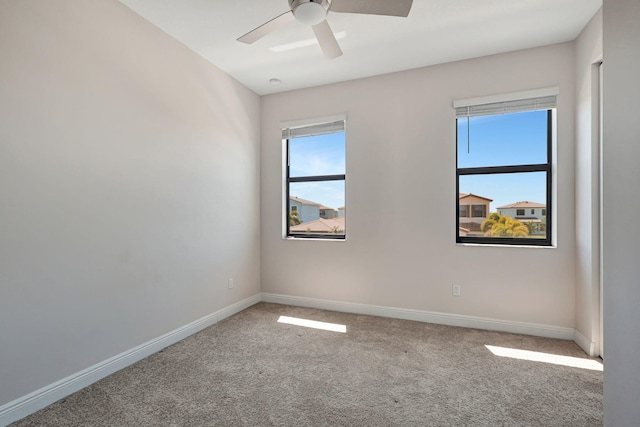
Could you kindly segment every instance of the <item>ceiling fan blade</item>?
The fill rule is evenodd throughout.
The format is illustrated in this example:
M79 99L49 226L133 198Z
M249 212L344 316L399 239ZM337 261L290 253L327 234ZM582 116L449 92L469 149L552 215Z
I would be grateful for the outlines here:
M312 27L320 46L324 54L327 59L332 59L342 55L343 53L326 19L319 24L312 26Z
M249 32L238 38L237 41L245 43L250 44L254 42L279 28L285 25L295 19L294 15L291 11L287 11L273 19Z
M332 0L330 8L331 12L385 15L392 16L407 17L412 6L413 0Z

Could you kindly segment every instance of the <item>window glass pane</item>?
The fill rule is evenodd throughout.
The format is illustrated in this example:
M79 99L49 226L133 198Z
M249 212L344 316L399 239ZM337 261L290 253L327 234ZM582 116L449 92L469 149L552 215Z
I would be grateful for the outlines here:
M546 172L529 172L523 173L464 175L460 176L460 192L459 199L460 209L464 205L471 205L473 216L469 218L459 218L460 236L481 236L499 239L503 237L534 238L546 238ZM486 206L485 216L476 216L475 212L480 213L480 205Z
M486 217L487 207L488 206L482 205L473 205L472 208L472 216L475 217Z
M344 235L346 230L345 185L343 180L336 181L322 181L291 183L289 189L290 195L289 202L290 206L297 206L297 214L289 218L290 234L331 234Z
M289 139L289 154L290 176L294 177L315 176L345 174L345 131L336 133L296 138Z
M538 164L547 163L547 110L536 111L466 118L457 119L458 133L458 168Z

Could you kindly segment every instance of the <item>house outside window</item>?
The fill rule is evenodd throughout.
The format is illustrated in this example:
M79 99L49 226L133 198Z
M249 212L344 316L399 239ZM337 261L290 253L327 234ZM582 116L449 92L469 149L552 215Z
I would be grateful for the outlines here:
M463 232L465 236L482 236L481 227L483 222L488 219L487 212L489 212L489 207L492 200L479 195L473 194L460 193L458 196L459 201L458 205L459 213L459 231Z
M511 204L497 207L499 215L515 218L519 221L527 226L531 235L536 236L540 236L545 234L546 218L546 209L544 204L527 201L520 201ZM530 212L530 214L525 216L525 212Z
M294 196L289 196L289 204L291 212L295 212L298 220L302 222L307 222L315 220L320 217L320 204L313 201L308 200L304 199Z
M551 246L551 217L546 214L552 199L552 145L555 137L554 129L557 88L463 100L454 102L457 119L457 165L456 172L457 210L466 209L460 194L479 195L498 206L492 211L487 203L486 212L481 212L480 207L471 206L471 218L484 218L480 225L473 224L459 214L456 219L456 242L461 243Z
M285 157L285 212L290 213L295 209L296 215L287 214L284 219L284 237L289 238L299 238L346 239L346 201L345 197L346 177L346 159L345 118L341 116L306 123L290 122L282 125L282 134Z

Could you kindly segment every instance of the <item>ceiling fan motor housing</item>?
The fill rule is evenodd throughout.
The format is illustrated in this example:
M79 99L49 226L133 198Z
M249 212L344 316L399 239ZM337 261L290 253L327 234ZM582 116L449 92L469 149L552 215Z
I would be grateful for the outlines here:
M307 25L316 25L324 21L326 17L331 4L330 0L289 0L289 3L294 16L300 22Z

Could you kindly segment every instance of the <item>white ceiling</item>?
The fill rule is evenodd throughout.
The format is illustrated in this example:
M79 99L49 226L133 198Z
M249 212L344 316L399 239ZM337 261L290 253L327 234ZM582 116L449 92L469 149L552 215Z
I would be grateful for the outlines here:
M289 9L288 0L119 0L137 13L169 34L260 95L320 85L504 52L574 40L602 4L602 0L415 0L407 18L329 12L327 19L339 40L344 56L326 61L317 43L277 53L269 49L297 42L315 40L311 28L294 21L250 45L237 42L238 37ZM282 81L279 85L270 84L272 77Z

